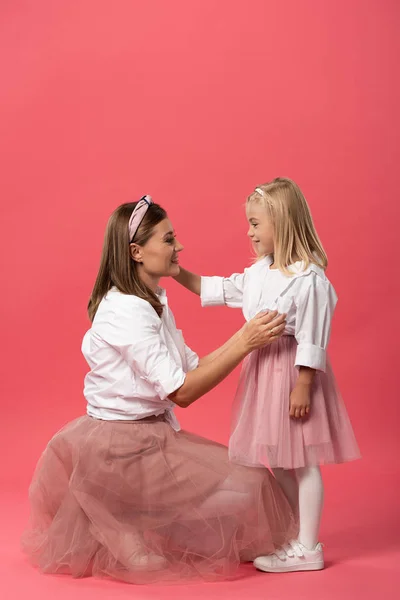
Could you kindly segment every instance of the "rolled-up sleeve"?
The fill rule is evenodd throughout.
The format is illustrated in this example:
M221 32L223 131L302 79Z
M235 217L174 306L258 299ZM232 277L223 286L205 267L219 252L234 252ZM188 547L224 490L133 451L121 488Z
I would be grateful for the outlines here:
M331 323L337 300L335 290L328 280L323 278L311 271L307 276L299 278L299 290L294 296L296 307L296 314L295 335L298 345L296 356L295 367L304 366L318 370L325 371L326 367L326 352L330 335Z
M188 372L192 371L198 367L199 363L199 356L190 348L185 344L185 352L187 368Z
M242 308L243 302L243 293L246 274L246 269L244 273L235 273L229 278L213 276L214 277L201 277L201 305L204 307L225 305L231 308Z
M186 376L183 370L176 365L161 337L160 331L161 327L161 320L149 303L143 301L140 305L132 305L127 296L127 300L120 302L112 318L101 332L103 339L121 353L124 359L135 373L142 377L152 385L160 399L164 400L183 385Z

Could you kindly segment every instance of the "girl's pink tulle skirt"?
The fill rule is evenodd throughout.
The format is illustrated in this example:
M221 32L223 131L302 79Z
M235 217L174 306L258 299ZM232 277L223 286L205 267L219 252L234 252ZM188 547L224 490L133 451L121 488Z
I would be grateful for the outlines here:
M274 479L267 469L250 469L229 463L226 447L186 432L175 432L160 416L136 422L101 421L85 416L70 423L51 440L38 464L30 490L31 522L23 537L23 547L35 565L47 573L65 573L78 577L92 575L115 578L133 583L180 581L198 578L214 580L232 575L240 562L254 559L258 555L270 552L296 535L296 526L286 500Z
M350 421L328 360L326 373L316 372L312 391L311 410L308 418L296 420L289 416L289 406L290 394L294 387L298 376L298 369L294 366L297 347L296 339L291 336L284 336L276 342L250 354L244 362L233 410L232 432L229 444L229 456L231 460L244 465L256 466L265 465L275 468L291 469L321 464L346 462L359 458L360 454Z

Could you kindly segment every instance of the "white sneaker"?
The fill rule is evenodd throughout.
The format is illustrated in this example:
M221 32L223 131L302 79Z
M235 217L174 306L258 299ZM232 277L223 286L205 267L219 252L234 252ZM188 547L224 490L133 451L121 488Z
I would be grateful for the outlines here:
M136 553L130 556L126 562L129 567L135 569L142 569L148 571L162 570L167 567L167 560L163 557L152 552L145 554Z
M253 563L257 569L266 572L271 572L280 573L284 572L305 571L322 570L324 567L324 558L322 544L319 542L313 550L309 550L297 540L293 540L274 553L269 555L257 557Z
M164 557L153 552L147 549L144 541L142 537L139 533L125 533L121 540L119 559L126 567L136 569L141 569L149 571L161 570L167 567L167 561Z

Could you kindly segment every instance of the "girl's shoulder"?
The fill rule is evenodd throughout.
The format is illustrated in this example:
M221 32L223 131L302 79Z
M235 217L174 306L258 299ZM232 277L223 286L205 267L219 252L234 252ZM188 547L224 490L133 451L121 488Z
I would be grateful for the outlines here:
M313 263L312 263L305 268L303 263L300 260L299 263L295 263L295 274L289 279L291 280L288 286L292 291L294 297L309 297L310 293L315 298L321 298L325 301L328 297L333 306L337 303L337 296L334 288L327 277L323 268Z
M250 275L254 273L259 273L263 271L268 270L273 261L272 257L269 255L263 257L258 259L251 265L244 270L245 275Z
M316 277L321 280L329 282L326 276L325 271L322 267L314 263L310 263L306 268L304 261L299 261L292 264L289 268L293 275L288 277L291 279L298 279L305 278L311 281L312 279Z
M328 281L324 269L316 264L310 263L306 268L304 261L299 261L292 264L288 267L290 274L280 272L280 274L288 280L288 283L297 279L313 279L313 277L317 277L321 280ZM263 272L268 271L271 264L272 264L273 260L271 256L266 256L256 262L252 265L245 269L245 275L258 275Z

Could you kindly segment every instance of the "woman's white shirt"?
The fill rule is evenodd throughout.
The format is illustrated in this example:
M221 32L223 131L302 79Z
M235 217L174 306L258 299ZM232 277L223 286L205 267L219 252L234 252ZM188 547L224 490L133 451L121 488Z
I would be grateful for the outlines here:
M85 334L82 344L82 350L91 370L85 377L84 394L87 401L87 413L93 417L106 420L135 420L164 413L174 429L179 431L180 427L174 413L174 403L167 397L184 384L186 373L198 367L199 357L186 345L181 331L177 329L174 317L169 307L165 291L159 288L157 293L163 305L163 313L161 319L148 302L133 295L123 294L113 287L101 301L90 330Z

